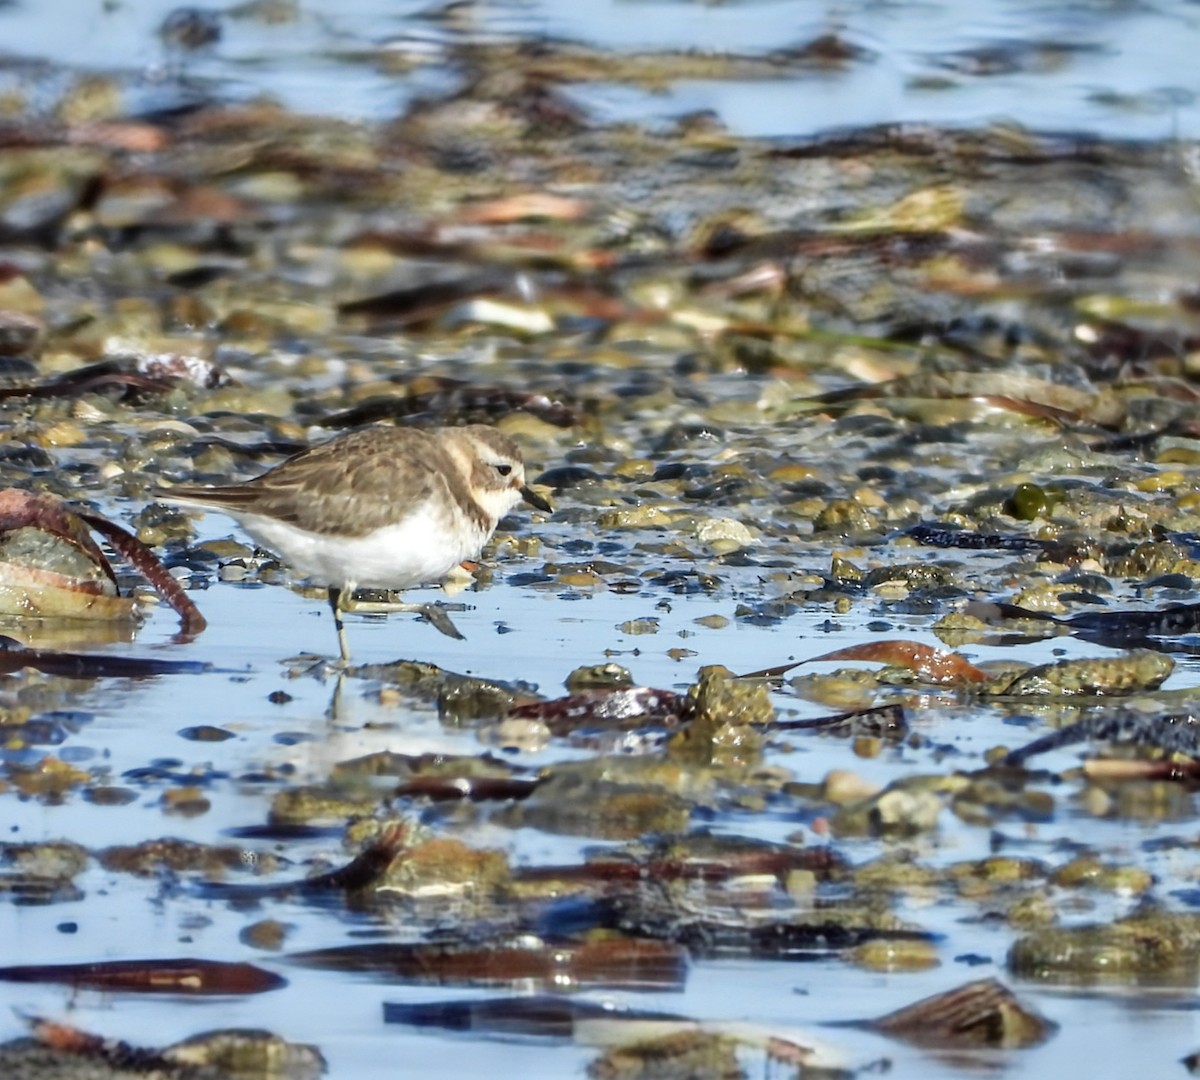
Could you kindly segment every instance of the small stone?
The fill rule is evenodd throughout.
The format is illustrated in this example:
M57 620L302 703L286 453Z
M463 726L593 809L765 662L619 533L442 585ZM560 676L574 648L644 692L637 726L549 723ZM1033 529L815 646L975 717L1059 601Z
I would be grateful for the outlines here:
M942 801L933 792L894 790L881 795L875 805L875 817L881 831L906 833L927 831L935 828L942 809Z
M569 587L590 589L601 588L605 585L603 578L594 572L595 571L570 571L558 575L555 580L558 585Z
M861 582L866 576L864 572L848 559L835 555L831 560L830 576L836 580L848 582Z
M809 480L817 475L815 470L810 466L797 463L789 463L772 470L768 475L768 479L781 484L798 483Z
M186 786L165 792L162 797L162 805L166 813L186 817L196 817L208 812L211 808L211 803L200 788L193 786Z
M815 533L829 532L845 535L871 531L875 526L875 521L868 511L852 500L835 500L828 503L813 519L812 525Z
M596 526L599 531L609 530L642 528L649 529L659 529L667 527L671 524L671 517L659 507L647 506L629 509L615 509L606 511L599 516Z
M43 321L20 312L0 310L0 356L18 356L33 352L37 349L45 329Z
M570 694L578 694L589 690L604 689L613 689L633 686L634 682L631 672L626 668L614 662L580 667L572 671L563 683Z
M72 420L62 420L55 424L49 424L37 433L37 444L41 446L58 446L62 448L69 446L77 446L89 436L83 427Z
M885 972L906 971L925 971L939 966L941 962L935 946L931 942L920 940L892 940L882 939L863 943L851 950L847 958L851 963L868 970Z
M652 460L644 459L630 459L620 463L614 467L613 474L623 479L640 480L648 479L654 475L657 466Z
M1089 784L1079 796L1079 802L1082 810L1090 816L1096 818L1103 818L1109 816L1114 810L1114 800L1111 794L1099 786Z
M715 549L719 546L724 549L716 553L723 554L757 543L757 537L749 528L737 520L728 518L716 518L702 522L697 526L695 536L701 542Z
M817 877L813 871L805 869L793 869L788 872L785 885L788 895L799 899L808 899L814 895L817 885Z
M825 801L842 807L871 797L879 792L880 787L850 770L835 769L827 773L822 784L822 795Z
M509 718L488 726L480 731L480 739L492 745L524 752L534 752L542 750L550 743L552 736L549 727L541 721L516 718Z
M242 943L254 948L272 951L278 951L283 947L286 938L291 929L291 925L272 919L264 919L245 927L239 934L239 939Z
M632 636L657 634L659 630L659 621L653 617L640 619L630 620L619 625L618 629L623 633Z
M137 791L127 788L112 786L99 786L85 789L82 794L85 800L97 806L122 806L127 805L137 800L138 796Z
M182 738L199 742L220 742L235 738L235 734L225 729L210 725L198 725L181 729L178 733Z

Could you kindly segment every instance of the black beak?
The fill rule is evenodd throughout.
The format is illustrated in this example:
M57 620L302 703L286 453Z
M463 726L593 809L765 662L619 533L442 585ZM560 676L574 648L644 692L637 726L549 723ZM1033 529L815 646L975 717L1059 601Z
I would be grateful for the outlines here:
M527 485L520 488L520 493L524 501L534 507L546 513L553 513L553 507L547 500Z

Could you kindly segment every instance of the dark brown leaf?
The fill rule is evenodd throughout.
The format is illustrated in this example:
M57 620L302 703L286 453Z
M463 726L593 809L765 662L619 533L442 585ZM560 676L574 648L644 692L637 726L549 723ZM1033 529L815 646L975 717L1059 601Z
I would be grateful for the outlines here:
M112 361L103 361L98 363L64 373L39 383L0 388L0 400L22 398L48 399L73 398L117 388L121 391L116 397L132 396L126 391L142 391L146 394L162 394L172 389L179 380L162 374L145 374L123 369L119 363Z
M1082 773L1090 779L1125 781L1179 781L1194 782L1200 779L1200 760L1159 760L1096 758L1083 761Z
M358 891L369 887L381 879L396 858L401 855L408 844L410 831L406 825L400 824L391 827L347 865L321 875L306 879L294 886L305 891L336 889L348 891Z
M384 1002L384 1022L424 1028L441 1028L457 1032L469 1031L478 1034L502 1035L507 1037L572 1039L577 1021L604 1020L613 1022L646 1020L685 1023L686 1017L664 1012L622 1009L607 1003L596 1003L570 998L534 995L516 997L407 1003Z
M864 735L892 739L900 739L909 731L903 707L897 704L855 710L834 715L794 720L776 721L770 725L771 732L782 731L811 730L856 736Z
M581 943L550 943L524 937L480 947L428 944L376 943L350 945L296 954L290 959L305 965L340 971L367 972L409 984L518 988L534 991L573 991L589 988L634 991L682 991L687 974L687 952L679 945L649 940L611 938Z
M519 799L527 798L542 781L535 779L465 776L418 776L399 785L392 794L397 797L425 797L435 801L467 798L476 801Z
M905 640L890 640L866 643L809 658L808 663L838 660L867 660L905 667L921 677L935 683L976 683L986 681L988 676L958 654L935 648L918 642Z
M616 884L679 880L715 883L738 877L771 874L781 882L794 870L808 870L820 880L826 880L844 869L844 859L826 845L803 847L767 843L738 838L699 836L678 844L661 844L643 857L606 854L596 855L580 866L522 867L515 876L521 881L558 880Z
M28 668L63 677L88 679L114 677L119 678L142 678L166 674L200 674L210 670L212 665L201 661L179 661L150 657L128 657L116 655L84 654L21 647L8 638L0 637L0 672L8 673Z
M19 965L0 968L0 980L25 983L63 983L76 988L111 992L156 993L195 995L255 994L283 987L287 982L282 977L251 964L187 959L133 960L51 965Z
M509 717L539 720L547 724L554 735L564 735L580 727L595 726L622 728L654 724L672 726L680 722L688 708L686 697L673 692L646 687L625 687L616 689L591 691L548 701L519 705L509 711Z
M787 664L760 670L740 676L744 679L774 679L803 664L839 660L854 660L877 661L907 668L926 680L937 683L974 683L986 681L988 676L958 654L934 648L915 641L889 640L865 643Z
M1010 1048L1036 1046L1048 1039L1057 1029L1057 1025L1028 1008L1006 987L994 978L969 983L948 992L931 996L864 1025L896 1038L928 1046L963 1047L996 1046Z
M182 632L186 635L198 634L207 626L206 621L184 589L170 574L150 549L134 536L119 526L98 515L80 511L78 516L107 539L112 546L141 573L155 590L180 616Z

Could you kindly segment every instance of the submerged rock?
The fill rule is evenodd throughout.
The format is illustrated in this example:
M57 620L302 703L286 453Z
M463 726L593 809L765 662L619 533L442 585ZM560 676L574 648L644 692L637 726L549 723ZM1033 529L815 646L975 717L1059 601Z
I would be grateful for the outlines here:
M314 1080L326 1071L326 1061L315 1046L289 1042L267 1031L255 1029L226 1029L207 1032L159 1049L142 1048L117 1040L106 1039L60 1024L35 1018L32 1037L0 1044L0 1068L5 1076L23 1080L63 1080L86 1077L92 1080L134 1080L153 1076L159 1080Z
M691 720L686 729L672 739L668 753L675 760L706 766L724 766L753 764L762 758L762 735L758 729L771 723L776 715L766 684L756 680L740 680L724 667L711 666L701 669L697 683L688 692L688 710Z
M1124 917L1111 923L1044 929L1018 939L1009 950L1007 964L1015 975L1044 981L1083 985L1118 982L1194 985L1200 949L1200 915L1174 912L1151 912Z

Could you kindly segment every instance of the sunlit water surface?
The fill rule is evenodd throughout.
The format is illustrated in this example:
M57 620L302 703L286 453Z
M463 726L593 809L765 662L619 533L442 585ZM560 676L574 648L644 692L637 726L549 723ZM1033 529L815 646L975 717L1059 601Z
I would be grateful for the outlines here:
M437 7L418 0L300 4L298 18L277 25L231 15L222 19L222 37L211 48L183 56L166 48L155 31L177 5L168 0L102 3L97 0L60 0L52 6L21 0L0 8L0 52L92 69L137 73L133 93L148 108L178 103L188 80L214 80L223 95L249 97L265 93L296 110L377 119L395 116L414 96L445 91L454 81L444 67L446 41L457 36L545 36L626 51L698 49L761 57L832 32L866 53L862 60L800 77L748 82L683 82L656 94L613 83L577 87L571 92L601 120L665 118L693 110L713 110L729 127L752 136L802 136L833 128L905 121L965 125L1010 121L1040 130L1085 130L1132 138L1196 137L1200 131L1193 62L1200 53L1200 7L1185 0L1139 3L985 0L975 3L892 3L867 0L815 4L794 0L757 0L711 4L641 0L605 0L584 4L531 0L458 5L455 21L431 18ZM388 74L363 58L390 49L412 65L401 75ZM191 6L220 12L231 5L201 1Z
M319 778L331 763L375 750L480 752L476 734L443 728L430 708L379 705L366 683L347 682L336 719L328 716L336 684L316 677L288 678L281 657L333 650L333 630L323 605L280 586L248 588L220 582L196 596L212 625L194 644L175 645L170 613L158 611L127 652L208 661L211 672L138 681L104 680L86 698L95 714L62 754L86 768L104 764L119 784L124 771L160 759L181 769L208 768L227 777L212 781L212 810L196 818L167 815L160 800L166 786L150 785L127 807L95 807L73 798L58 806L4 800L12 839L69 837L96 847L161 835L214 843L229 829L262 823L273 788L237 779L266 766L294 765L296 781ZM0 905L0 938L7 963L185 955L254 961L287 975L287 989L249 999L175 1003L0 983L0 1001L22 1012L68 1017L80 1026L135 1041L164 1042L217 1026L254 1025L321 1045L336 1079L392 1077L400 1060L409 1076L472 1077L486 1060L489 1075L581 1076L592 1049L423 1033L382 1025L382 1002L471 996L469 991L387 986L361 978L294 967L268 953L254 954L237 940L241 929L266 916L291 925L286 952L330 946L375 925L283 898L238 911L170 881L140 881L94 868L80 878L84 900L39 907ZM461 672L504 678L516 672L553 694L572 668L614 655L649 686L684 687L700 664L718 661L741 671L879 637L853 619L830 629L824 614L794 617L778 628L740 625L709 631L694 621L705 614L733 615L735 582L714 596L673 599L668 606L609 592L545 594L505 586L503 576L522 564L508 563L492 589L460 597L470 608L454 617L467 640L451 641L407 615L350 618L351 645L362 662L416 657ZM814 1032L858 1063L889 1056L901 1075L960 1076L962 1064L824 1023L878 1014L984 974L1001 973L1010 930L977 921L977 907L941 900L933 909L911 901L897 911L944 936L941 968L922 974L869 974L834 959L810 963L708 960L694 964L684 995L595 994L636 1007L674 1011L698 1018L753 1021L777 1031ZM1112 1065L1112 1054L1139 1061L1135 1042L1152 1035L1157 1060L1173 1060L1193 1050L1198 1033L1191 995L1053 990L1008 981L1063 1027L1045 1047L992 1059L1010 1077L1067 1075L1106 1046L1101 1076L1131 1075ZM1178 833L1179 823L1098 822L1075 815L1065 799L1055 821L1033 828L1003 826L1020 852L1053 858L1056 842L1075 839L1086 821L1092 842L1109 850L1133 852L1148 840ZM594 842L484 826L471 835L471 843L506 847L517 864L573 861ZM924 734L959 747L968 768L988 746L1022 737L989 717L957 714L955 731L933 719L917 720ZM845 762L844 743L809 739L770 759L812 781ZM944 816L944 830L921 856L936 864L984 856L983 833ZM795 821L742 814L718 827L778 841L798 827ZM311 855L345 861L334 837L276 848L297 863ZM180 738L181 727L213 723L238 733L225 743L199 744ZM855 761L856 772L886 782L904 770L894 760ZM780 710L802 717L824 711L783 691L775 697ZM579 755L580 751L558 746L518 757L529 766ZM884 849L864 839L838 844L853 861L867 860ZM1176 855L1151 856L1150 869L1171 878L1187 874ZM618 626L648 616L659 620L657 634L628 636ZM895 635L928 639L917 624L893 619ZM0 1038L21 1030L15 1013L0 1010ZM1066 655L1097 655L1095 647L1057 638ZM1089 913L1109 917L1129 908L1118 898ZM1184 665L1168 686L1195 684L1196 670ZM1049 658L1043 646L1017 650L1029 661ZM991 959L979 968L954 960L968 953ZM283 706L267 700L278 689L293 697ZM667 654L680 646L695 652L683 662ZM912 771L929 770L929 761L914 755ZM999 650L979 649L976 660L1000 655Z

